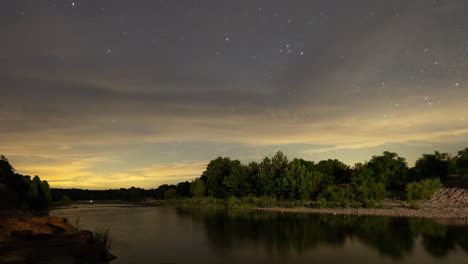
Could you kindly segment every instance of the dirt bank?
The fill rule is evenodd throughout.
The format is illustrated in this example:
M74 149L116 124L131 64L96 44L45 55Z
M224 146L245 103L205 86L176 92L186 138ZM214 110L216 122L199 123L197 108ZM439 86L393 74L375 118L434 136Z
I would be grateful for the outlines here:
M0 263L102 263L106 263L111 260L116 259L106 249L102 244L94 241L92 232L84 230L78 230L68 223L67 219L58 217L35 217L27 219L15 218L4 219L0 220Z
M384 203L386 209L366 208L282 208L278 207L270 208L257 208L258 210L288 212L297 212L323 214L348 215L392 216L395 217L418 217L435 219L440 222L450 224L468 225L468 190L464 189L450 188L443 188L433 195L431 199L427 201L423 201L419 203L420 209L410 209L408 202L400 201L393 201Z

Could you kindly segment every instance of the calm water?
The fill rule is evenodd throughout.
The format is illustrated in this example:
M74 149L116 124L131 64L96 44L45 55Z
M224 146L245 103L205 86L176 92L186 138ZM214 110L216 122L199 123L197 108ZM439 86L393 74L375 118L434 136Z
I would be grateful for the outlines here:
M258 212L247 212L227 213L220 211L184 210L156 207L102 207L98 208L86 208L66 209L51 211L51 215L67 217L71 222L80 217L80 228L92 230L99 226L108 225L111 229L112 241L111 252L119 258L111 264L124 263L342 263L468 263L468 227L444 226L429 220L400 218L344 216Z

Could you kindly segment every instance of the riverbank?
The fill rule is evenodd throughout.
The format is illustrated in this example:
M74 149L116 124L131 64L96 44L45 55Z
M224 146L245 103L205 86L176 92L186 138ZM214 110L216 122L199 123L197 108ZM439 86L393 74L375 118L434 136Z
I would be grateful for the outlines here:
M330 203L327 202L323 203L311 201L284 201L266 197L251 197L237 198L233 197L226 199L217 199L209 197L201 198L178 199L162 201L158 201L154 204L160 205L187 208L193 207L206 208L221 208L229 210L241 210L246 209L251 210L272 211L283 212L345 215L358 215L379 216L402 217L412 217L436 219L440 222L457 224L468 225L468 190L457 188L443 188L436 192L430 200L417 202L404 201L400 200L386 200L370 205L366 205L355 203L350 204Z
M79 262L88 263L107 263L116 258L109 253L106 241L101 239L103 234L98 234L85 230L80 230L71 225L66 218L56 217L43 217L17 218L12 217L8 218L0 219L0 263L75 263ZM104 234L107 239L109 234Z
M468 208L452 207L437 207L421 204L419 209L414 209L402 206L397 206L383 209L379 208L308 208L304 207L294 208L274 207L266 208L255 208L256 210L281 212L302 213L327 214L340 215L355 215L378 216L403 217L413 217L426 218L438 220L448 223L452 223L468 225Z

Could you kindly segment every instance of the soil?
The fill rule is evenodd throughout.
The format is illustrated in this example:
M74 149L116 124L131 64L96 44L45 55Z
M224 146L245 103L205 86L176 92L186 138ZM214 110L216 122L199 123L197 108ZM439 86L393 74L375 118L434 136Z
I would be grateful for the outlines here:
M9 218L0 220L0 263L102 263L107 263L115 258L106 249L103 245L93 242L93 233L86 230L78 230L68 223L67 219L58 217L33 217L28 219L20 218Z

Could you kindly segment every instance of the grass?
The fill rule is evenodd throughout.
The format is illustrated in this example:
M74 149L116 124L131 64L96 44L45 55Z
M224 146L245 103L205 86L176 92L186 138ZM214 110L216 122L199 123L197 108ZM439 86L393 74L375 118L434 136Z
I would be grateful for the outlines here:
M417 210L421 208L420 204L416 201L412 200L414 201L410 201L409 206L410 209L414 209Z
M72 222L72 226L77 230L81 229L80 228L80 217L78 216L75 220L73 224Z
M93 235L93 243L97 245L102 246L104 249L109 250L111 245L111 241L110 228L109 226L99 226L94 230Z
M298 208L302 207L311 208L361 208L365 207L370 208L380 208L384 206L380 203L374 202L363 205L362 203L347 201L349 202L331 202L323 200L314 201L294 200L281 200L270 197L244 197L240 198L234 197L230 197L225 199L221 199L210 197L204 197L202 198L185 198L166 200L162 202L162 205L170 206L174 206L182 209L196 207L221 209L234 210L238 210L258 208L270 208L274 207L291 208Z

